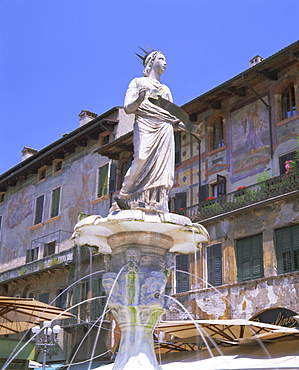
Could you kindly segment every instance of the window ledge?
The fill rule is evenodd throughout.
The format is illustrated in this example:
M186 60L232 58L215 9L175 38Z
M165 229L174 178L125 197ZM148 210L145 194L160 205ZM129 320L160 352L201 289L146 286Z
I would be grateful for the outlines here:
M103 196L92 201L91 202L92 204L96 204L106 200L109 199L110 195L111 194L107 194Z
M215 149L214 149L210 151L206 154L211 155L212 155L222 151L223 151L224 149L225 151L227 146L225 145L219 148Z
M37 184L39 184L45 181L47 179L45 178L42 179L37 181Z
M45 224L42 222L40 223L39 223L29 228L30 230L34 230L39 228L43 226Z
M53 217L45 221L47 224L48 224L57 220L61 219L61 216L59 215L54 217Z
M62 172L63 170L62 169L57 171L52 173L52 177L53 176Z
M286 124L293 121L294 120L299 118L299 114L297 114L293 116L288 118L275 123L275 126L278 126Z

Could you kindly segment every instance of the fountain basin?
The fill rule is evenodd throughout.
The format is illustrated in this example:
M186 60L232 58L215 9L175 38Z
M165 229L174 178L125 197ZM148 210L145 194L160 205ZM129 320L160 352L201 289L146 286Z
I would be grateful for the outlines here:
M192 253L201 247L201 243L205 242L209 242L209 235L207 230L201 225L192 223L190 219L184 216L170 213L147 212L140 210L121 210L110 213L106 218L97 215L89 216L76 224L73 238L77 245L85 245L96 246L99 252L105 254L111 254L113 247L109 241L109 237L116 234L121 233L133 232L156 233L169 237L172 242L168 248L169 252L188 253Z

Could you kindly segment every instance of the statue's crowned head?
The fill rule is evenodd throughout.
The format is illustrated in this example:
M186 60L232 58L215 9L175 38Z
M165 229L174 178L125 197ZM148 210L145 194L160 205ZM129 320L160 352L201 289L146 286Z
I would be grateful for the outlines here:
M146 55L142 56L136 53L136 54L142 61L143 66L145 67L143 71L143 75L146 77L148 76L151 69L154 61L156 58L158 54L160 54L164 55L165 54L160 51L157 51L152 49L149 51L143 50L145 49L140 48L145 54Z

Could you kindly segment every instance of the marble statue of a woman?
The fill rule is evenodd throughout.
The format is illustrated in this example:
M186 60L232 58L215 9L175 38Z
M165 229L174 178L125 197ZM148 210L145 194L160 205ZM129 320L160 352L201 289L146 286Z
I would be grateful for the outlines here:
M173 185L174 171L174 143L173 124L177 124L179 120L167 111L151 103L148 98L159 95L167 100L172 101L172 96L169 88L160 82L160 78L166 68L166 59L163 53L158 51L151 51L144 59L143 63L145 68L143 72L144 77L136 78L131 81L127 90L125 98L124 107L127 114L134 113L135 115L133 142L134 146L134 156L132 164L125 177L119 195L115 199L118 205L122 209L136 208L147 209L151 209L163 212L168 212L168 198L169 192Z

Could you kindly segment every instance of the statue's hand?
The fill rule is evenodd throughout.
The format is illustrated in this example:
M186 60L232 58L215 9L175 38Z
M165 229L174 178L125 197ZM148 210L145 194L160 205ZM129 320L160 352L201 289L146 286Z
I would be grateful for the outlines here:
M139 99L141 103L144 99L145 99L147 90L145 87L141 87L143 88L140 88L139 92L138 101Z

